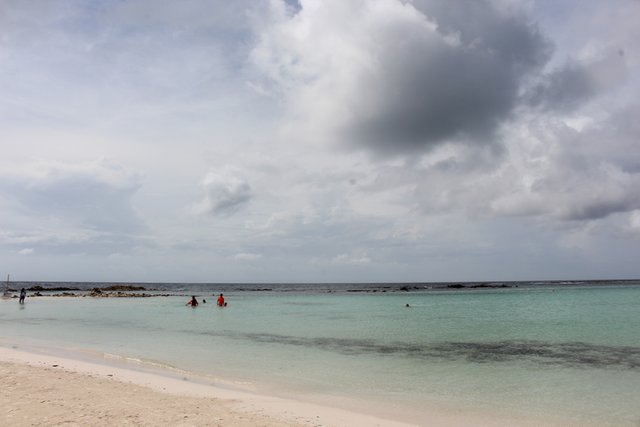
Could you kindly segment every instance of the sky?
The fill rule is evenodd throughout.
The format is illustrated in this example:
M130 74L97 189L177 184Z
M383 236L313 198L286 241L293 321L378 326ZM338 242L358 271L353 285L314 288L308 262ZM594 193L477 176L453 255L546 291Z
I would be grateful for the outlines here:
M159 0L0 0L0 274L11 274L11 280L173 282L390 282L633 279L640 275L640 0L625 0Z

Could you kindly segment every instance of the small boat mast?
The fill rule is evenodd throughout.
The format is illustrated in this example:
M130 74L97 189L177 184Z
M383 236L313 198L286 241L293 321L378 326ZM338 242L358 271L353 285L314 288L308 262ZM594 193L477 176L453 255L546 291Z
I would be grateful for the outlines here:
M8 274L7 277L7 282L6 280L5 288L3 292L3 298L9 298L12 296L10 291L9 288L10 278L10 274Z

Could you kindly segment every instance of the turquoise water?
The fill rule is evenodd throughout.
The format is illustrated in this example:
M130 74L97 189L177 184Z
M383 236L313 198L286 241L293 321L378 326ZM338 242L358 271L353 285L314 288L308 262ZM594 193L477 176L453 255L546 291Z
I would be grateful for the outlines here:
M0 301L0 343L66 347L151 361L192 372L248 384L260 390L285 396L327 396L375 402L382 412L385 406L415 417L432 408L459 409L519 416L540 416L587 425L637 426L640 421L640 285L622 286L553 287L398 293L225 292L230 307L222 309L206 303L194 309L185 306L186 297L128 298L29 298L23 307L14 300Z

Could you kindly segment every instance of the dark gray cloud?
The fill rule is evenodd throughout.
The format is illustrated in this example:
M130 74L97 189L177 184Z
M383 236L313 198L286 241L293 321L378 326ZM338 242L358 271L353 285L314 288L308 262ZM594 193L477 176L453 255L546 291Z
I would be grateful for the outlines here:
M347 127L347 134L362 144L384 152L404 151L431 146L449 138L487 140L496 126L508 113L514 104L517 85L508 68L495 67L492 55L464 53L442 46L421 55L416 53L422 50L416 45L414 50L388 52L385 74L392 75L389 79L382 80L372 79L365 85L373 88L375 109L364 113L356 112L354 120Z
M576 63L570 63L564 67L548 75L545 81L533 89L529 95L529 102L533 105L563 111L573 109L582 102L592 97L595 93L595 89L589 76L585 68Z
M435 21L438 32L459 38L463 48L483 50L489 50L507 66L520 67L522 72L526 72L528 68L538 66L545 63L549 58L551 46L524 12L515 7L510 9L503 4L489 0L461 0L454 3L446 0L413 0L412 4L429 18Z
M638 198L623 197L625 198L615 197L614 200L598 200L586 201L576 206L569 207L563 214L563 219L580 221L589 220L596 220L601 219L618 212L626 212L634 209L639 206Z
M303 1L301 11L293 16L281 16L281 21L260 35L260 42L253 53L253 59L277 84L288 90L296 116L315 123L314 129L337 131L344 142L384 154L409 153L431 148L445 141L455 140L481 144L494 140L494 130L509 117L519 101L520 90L525 78L539 71L550 57L551 45L524 14L499 8L494 1L456 2L433 1L399 2L325 2L306 9Z
M383 29L385 43L375 47L378 67L375 73L365 77L360 87L362 98L368 105L354 109L354 119L348 126L349 134L365 145L384 152L408 151L425 148L449 139L473 140L475 144L489 141L498 125L509 116L518 100L518 92L523 78L540 68L546 61L550 52L549 44L534 26L521 15L508 14L493 7L491 2L454 2L425 1L412 3L437 27L435 32L422 31L414 27L388 27Z
M531 105L549 110L564 112L570 112L600 93L604 92L624 82L626 75L625 58L617 52L612 52L605 57L595 61L588 62L573 60L568 60L565 65L543 76L538 84L532 88L525 97L527 102Z

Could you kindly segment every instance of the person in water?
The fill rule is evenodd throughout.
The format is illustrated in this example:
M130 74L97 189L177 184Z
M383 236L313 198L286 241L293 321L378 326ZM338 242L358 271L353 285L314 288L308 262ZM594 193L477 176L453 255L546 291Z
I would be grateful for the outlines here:
M220 293L217 299L217 305L221 307L224 307L226 305L224 299L224 297L222 293Z
M26 296L26 292L25 288L22 288L20 292L20 296L19 301L20 304L24 304Z
M192 307L196 307L198 304L198 302L195 296L192 296L192 299L185 305L191 305Z

